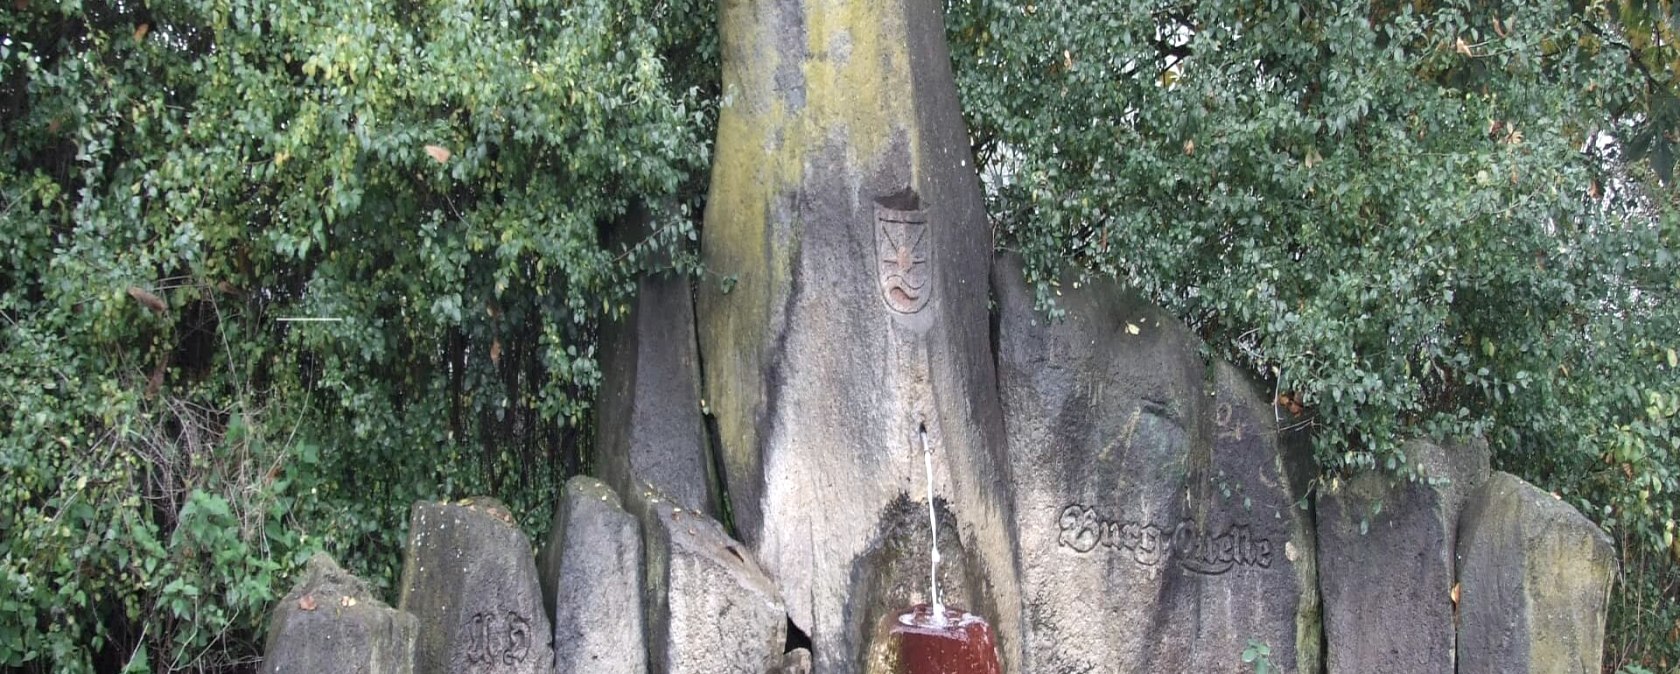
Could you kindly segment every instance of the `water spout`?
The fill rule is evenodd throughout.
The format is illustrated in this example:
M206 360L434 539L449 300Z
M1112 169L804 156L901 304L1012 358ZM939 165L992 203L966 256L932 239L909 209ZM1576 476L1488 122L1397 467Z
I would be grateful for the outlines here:
M938 543L938 531L934 500L934 488L931 455L931 449L928 443L925 422L917 427L924 454L924 465L926 473L928 507L931 537L930 588L929 603L932 609L931 613L936 624L943 625L946 613L940 597L937 577L940 558Z
M930 540L929 598L927 603L915 604L899 615L883 617L879 629L890 641L890 653L882 663L885 667L869 671L896 674L1003 674L990 625L980 616L945 604L939 590L938 576L940 560L937 511L935 505L932 452L925 423L919 423L917 431L923 454L926 479Z

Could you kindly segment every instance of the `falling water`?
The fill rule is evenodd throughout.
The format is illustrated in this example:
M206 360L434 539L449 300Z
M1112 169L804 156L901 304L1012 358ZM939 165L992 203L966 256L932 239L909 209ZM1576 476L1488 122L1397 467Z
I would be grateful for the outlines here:
M929 603L912 606L895 620L883 619L883 628L894 641L896 663L890 670L896 674L1003 674L989 623L979 616L957 608L944 606L938 587L939 552L931 453L925 424L920 424L918 432L924 455L931 539Z
M940 560L937 523L934 504L934 493L931 452L928 442L925 424L921 424L918 429L924 455L924 465L926 473L929 517L931 536L930 593L931 614L935 623L942 625L945 620L945 611L939 593L937 574Z

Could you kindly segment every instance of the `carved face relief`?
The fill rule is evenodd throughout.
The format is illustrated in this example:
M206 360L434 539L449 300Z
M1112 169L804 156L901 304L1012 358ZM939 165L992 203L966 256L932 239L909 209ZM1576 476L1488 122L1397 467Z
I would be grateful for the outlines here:
M877 203L875 210L876 218L876 234L879 262L879 277L884 299L889 308L899 313L909 314L918 312L926 305L931 290L926 211L913 208L906 210L895 208L883 203Z

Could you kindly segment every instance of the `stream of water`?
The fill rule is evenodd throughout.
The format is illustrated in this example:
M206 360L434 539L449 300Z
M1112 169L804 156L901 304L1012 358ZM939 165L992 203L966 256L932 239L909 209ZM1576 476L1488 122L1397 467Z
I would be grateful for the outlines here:
M931 451L925 424L917 428L924 456L931 541L929 603L915 605L898 617L897 624L890 624L890 632L897 641L897 674L1003 674L989 624L977 615L944 605L939 589L938 574L940 559Z
M924 465L926 473L928 507L931 537L930 588L929 602L932 608L931 615L936 625L943 625L945 621L945 611L939 592L937 572L940 561L938 542L938 530L934 502L934 489L931 454L931 449L928 443L926 428L923 424L918 428L924 456Z

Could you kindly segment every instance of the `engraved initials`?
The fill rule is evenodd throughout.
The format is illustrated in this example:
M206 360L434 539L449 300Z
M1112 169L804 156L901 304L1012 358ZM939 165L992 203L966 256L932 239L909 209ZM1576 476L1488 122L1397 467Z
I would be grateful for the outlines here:
M1215 421L1218 429L1217 438L1241 442L1244 436L1243 424L1233 422L1234 411L1230 402L1222 402L1217 405L1215 412Z
M524 662L529 655L532 641L529 621L515 612L508 611L504 620L506 629L495 629L494 624L498 619L494 613L480 612L474 614L467 626L467 642L466 659L469 665L483 664L492 666L499 662L506 665L512 665ZM505 636L505 642L499 638Z
M475 664L492 661L490 641L490 617L486 614L481 612L474 615L468 627L469 633L469 642L466 656L469 664Z
M510 611L507 615L508 629L508 647L503 653L503 662L510 665L523 662L529 654L531 644L530 627L528 621L516 613Z

